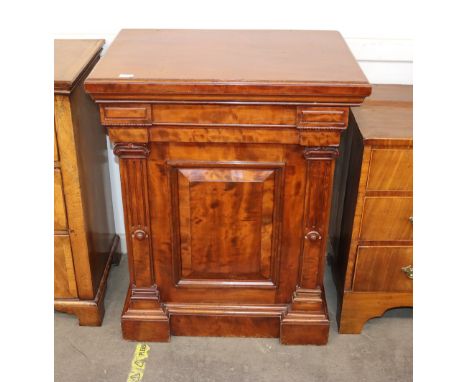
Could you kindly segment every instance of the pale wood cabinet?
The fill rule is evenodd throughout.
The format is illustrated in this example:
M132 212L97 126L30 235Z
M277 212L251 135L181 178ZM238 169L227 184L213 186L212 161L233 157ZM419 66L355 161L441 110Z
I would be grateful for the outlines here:
M54 306L56 310L73 314L78 317L80 325L100 325L104 314L104 298L108 273L112 262L118 263L120 254L119 249L119 239L115 232L112 208L108 167L105 130L99 123L99 110L84 91L83 80L99 59L104 40L55 40L54 104L54 225Z
M341 145L343 156L338 159L334 192L334 205L330 228L330 236L334 274L339 296L338 319L340 333L360 333L366 321L381 315L390 308L412 306L413 185L412 86L375 85L372 96L359 108L352 110L350 124Z

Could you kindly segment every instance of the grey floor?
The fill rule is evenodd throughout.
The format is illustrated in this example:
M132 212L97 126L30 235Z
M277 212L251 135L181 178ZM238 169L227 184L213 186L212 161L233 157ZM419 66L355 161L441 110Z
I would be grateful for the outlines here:
M327 269L325 286L332 325L330 331L329 343L325 346L281 346L276 339L173 337L170 343L151 343L143 381L198 381L202 382L219 381L251 382L272 381L299 381L368 382L412 381L412 309L399 309L388 311L383 318L370 320L360 335L338 335L335 317L336 307L336 295L329 269ZM55 382L101 381L126 382L136 343L124 341L121 337L120 326L120 315L128 283L126 257L120 265L111 269L105 303L106 313L102 327L79 327L76 317L55 312Z

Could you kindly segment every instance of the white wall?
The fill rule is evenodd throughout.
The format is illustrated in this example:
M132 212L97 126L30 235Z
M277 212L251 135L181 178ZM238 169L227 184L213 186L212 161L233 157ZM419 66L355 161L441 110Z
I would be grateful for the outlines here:
M397 25L394 32L390 33L372 28L358 35L348 35L340 29L338 24L331 28L319 28L323 29L335 29L341 31L354 55L370 82L376 84L412 84L413 80L412 72L413 62L413 44L412 39L405 37L405 33L399 32ZM108 150L113 201L116 227L116 231L121 235L123 246L122 251L126 252L123 215L123 210L121 200L120 179L118 163L112 152L108 141ZM113 33L96 33L78 34L74 33L56 34L54 38L106 38L106 43L103 54L116 36L117 32ZM279 26L274 29L287 29ZM315 29L310 27L300 29ZM179 26L167 26L175 28ZM198 27L188 25L187 27Z

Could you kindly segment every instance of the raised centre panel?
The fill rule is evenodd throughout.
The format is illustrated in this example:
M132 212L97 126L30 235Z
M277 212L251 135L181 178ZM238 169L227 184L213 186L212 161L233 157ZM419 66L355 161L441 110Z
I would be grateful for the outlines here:
M179 286L249 286L276 287L278 274L280 229L282 203L283 173L284 163L256 162L205 162L169 161L172 202L173 234L173 259L175 283Z

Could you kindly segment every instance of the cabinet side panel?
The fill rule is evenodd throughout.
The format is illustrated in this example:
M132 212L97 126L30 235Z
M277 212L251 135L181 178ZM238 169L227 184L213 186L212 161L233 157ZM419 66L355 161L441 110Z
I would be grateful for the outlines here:
M344 286L346 273L351 247L351 243L355 218L356 206L358 197L364 147L362 137L358 129L352 113L350 113L349 136L350 143L349 164L345 186L345 192L343 204L342 215L340 223L339 242L337 250L334 254L335 257L334 262L335 274L341 290Z
M73 256L73 261L79 298L84 299L93 299L94 297L88 253L88 243L85 220L83 212L83 201L78 167L78 155L76 147L75 130L73 126L71 106L69 97L66 95L54 95L55 121L58 148L61 161L61 170L66 208L70 240Z
M112 205L112 201L105 129L100 125L98 107L84 91L82 83L76 87L71 96L71 103L78 159L78 163L84 213L86 224L86 231L89 248L89 258L92 275L94 293L96 293L105 267L115 233L115 229Z
M350 159L352 139L352 132L348 127L342 134L339 149L339 156L336 160L335 165L334 181L333 185L332 202L330 215L329 234L329 239L330 251L333 257L339 253L341 229L343 214L344 204L346 193L346 188L350 163Z
M76 298L77 296L76 283L70 241L68 235L54 235L54 298Z

